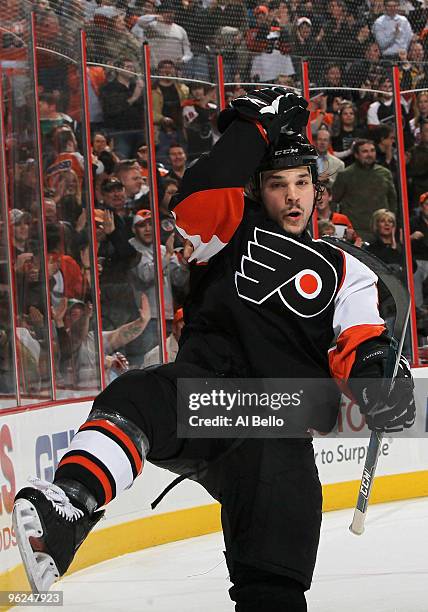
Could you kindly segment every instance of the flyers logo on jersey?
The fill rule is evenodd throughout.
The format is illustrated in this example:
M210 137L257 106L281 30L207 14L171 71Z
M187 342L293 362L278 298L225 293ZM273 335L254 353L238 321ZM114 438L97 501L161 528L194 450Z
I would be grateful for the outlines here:
M255 228L254 233L254 240L248 242L248 255L243 256L241 262L241 272L235 272L235 282L238 294L241 298L260 305L277 292L286 307L299 316L307 318L317 316L326 309L333 299L337 288L337 275L334 266L312 248L287 237L271 232Z

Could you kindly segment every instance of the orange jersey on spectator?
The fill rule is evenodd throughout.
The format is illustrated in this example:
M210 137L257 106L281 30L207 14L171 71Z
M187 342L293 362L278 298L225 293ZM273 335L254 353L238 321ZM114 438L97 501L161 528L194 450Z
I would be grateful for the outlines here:
M333 212L331 217L330 220L333 224L338 225L344 225L350 229L354 229L351 222L347 215L341 214L342 213Z
M80 75L74 66L70 66L68 70L67 81L68 79L69 97L67 112L74 120L80 122L81 118L81 80ZM99 96L100 89L106 81L106 78L104 68L97 66L88 66L88 77L91 85L96 95Z

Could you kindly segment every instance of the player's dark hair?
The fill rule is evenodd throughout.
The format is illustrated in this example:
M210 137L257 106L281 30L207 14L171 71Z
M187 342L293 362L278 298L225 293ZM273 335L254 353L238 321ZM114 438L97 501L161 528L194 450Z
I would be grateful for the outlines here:
M318 153L311 143L304 136L300 135L289 136L283 132L270 148L254 174L247 185L245 190L247 195L252 199L259 202L261 201L261 177L262 173L277 169L278 170L290 169L302 166L308 167L310 172L315 191L314 206L321 200L325 187L319 180L317 166L316 162L318 157Z

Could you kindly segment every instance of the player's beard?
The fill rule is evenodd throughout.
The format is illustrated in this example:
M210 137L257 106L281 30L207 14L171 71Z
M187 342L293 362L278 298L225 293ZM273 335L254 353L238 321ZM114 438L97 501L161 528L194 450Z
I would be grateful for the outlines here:
M298 204L287 208L281 211L280 216L280 224L283 229L287 232L293 235L299 235L303 233L306 228L308 220L306 217L306 212L305 208ZM295 211L300 213L300 217L293 217L289 216L290 211Z

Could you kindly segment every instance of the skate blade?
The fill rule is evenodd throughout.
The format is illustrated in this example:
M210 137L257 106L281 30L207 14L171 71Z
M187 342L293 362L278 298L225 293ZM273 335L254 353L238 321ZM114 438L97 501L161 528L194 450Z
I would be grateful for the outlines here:
M35 507L31 502L25 499L19 499L15 502L12 517L12 522L15 532L19 549L27 576L33 592L47 591L55 581L59 579L60 575L53 558L47 553L33 550L30 539L32 537L39 539L43 537L43 528L39 517Z

